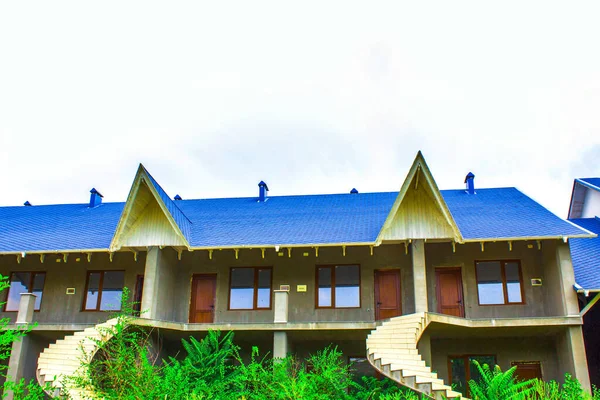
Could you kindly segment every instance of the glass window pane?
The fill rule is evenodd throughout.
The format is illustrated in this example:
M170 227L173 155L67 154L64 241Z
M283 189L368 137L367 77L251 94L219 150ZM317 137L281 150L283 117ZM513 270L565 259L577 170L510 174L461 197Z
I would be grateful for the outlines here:
M359 270L359 266L337 266L335 272L335 307L359 307L360 305Z
M467 394L467 387L466 374L465 359L462 357L458 358L450 358L451 370L451 385L454 390L459 392L466 396Z
M318 307L328 307L332 306L332 301L331 294L332 296L331 283L331 271L332 271L330 267L322 267L318 269Z
M28 293L29 289L28 287L30 284L31 274L27 272L21 272L17 273L13 273L11 276L11 279L9 291L6 303L6 311L18 311L20 301L21 293Z
M496 304L505 304L504 292L503 287L501 269L501 262L493 261L491 262L481 262L477 263L477 276L479 303L483 305Z
M45 273L35 273L33 279L33 287L31 291L36 297L35 306L34 310L40 310L45 279Z
M87 287L86 300L84 310L93 310L97 309L99 291L100 275L102 274L95 272L97 273L88 273L88 283Z
M116 311L121 309L121 300L124 283L124 271L105 271L102 286L102 292L100 310Z
M521 303L522 299L521 286L519 268L519 264L515 262L507 262L505 265L505 273L507 285L508 299L508 303Z
M269 308L271 299L271 269L258 269L258 287L257 308Z
M252 309L254 302L254 268L232 268L231 273L230 308L231 309Z

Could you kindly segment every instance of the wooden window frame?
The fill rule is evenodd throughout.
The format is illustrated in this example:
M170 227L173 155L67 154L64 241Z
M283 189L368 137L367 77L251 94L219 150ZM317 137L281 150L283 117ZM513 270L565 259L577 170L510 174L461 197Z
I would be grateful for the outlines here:
M9 284L11 284L8 289L6 296L6 300L3 306L3 312L18 312L18 305L16 310L8 310L7 308L8 304L8 300L12 284L12 275L16 273L30 273L29 287L32 288L33 286L34 276L40 274L44 274L44 286L45 288L46 275L46 271L12 271L9 275ZM38 312L41 310L42 302L40 299L40 309L36 309L34 308L34 312ZM42 293L43 295L44 288L42 288Z
M492 260L475 260L474 262L476 281L477 291L478 305L482 307L495 306L502 306L525 305L526 303L525 297L522 265L520 259L508 259L504 260L500 259L494 259ZM481 304L480 300L479 291L479 281L477 269L477 264L485 262L496 262L500 263L501 270L501 274L504 298L504 303L490 304ZM521 302L509 302L507 285L505 267L506 263L517 263L519 271L519 277L521 297Z
M471 357L494 357L494 366L490 366L492 370L497 363L497 356L494 354L459 354L457 355L448 355L447 361L448 369L448 382L452 385L452 365L451 360L461 358L465 360L465 375L466 387L467 391L466 396L470 396L470 390L468 382L471 380L471 365L469 361Z
M361 264L329 264L327 265L317 265L315 269L315 309L358 309L362 308L362 291ZM342 266L354 266L358 267L359 302L359 306L345 307L335 307L335 267L340 267ZM331 306L319 306L319 268L331 268Z
M86 282L84 292L83 300L81 310L83 312L118 312L122 310L122 303L120 309L116 310L101 310L100 308L103 292L104 274L107 272L123 272L124 281L123 284L123 289L125 286L125 270L90 270L86 272ZM91 273L99 273L101 274L98 286L98 298L97 303L95 309L86 309L85 307L87 300L88 288L89 282L89 278Z
M229 276L229 285L228 296L227 311L265 311L272 310L273 300L273 266L267 267L230 267ZM253 304L252 308L231 308L232 280L232 273L233 269L254 269L254 279L253 286L254 284L253 299ZM258 307L258 270L270 270L270 286L269 307Z

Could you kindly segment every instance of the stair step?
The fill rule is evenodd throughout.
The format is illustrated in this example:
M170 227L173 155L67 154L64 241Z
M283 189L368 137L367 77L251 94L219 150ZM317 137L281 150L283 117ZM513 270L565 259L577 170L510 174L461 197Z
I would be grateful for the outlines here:
M411 376L415 373L421 374L424 376L429 376L433 377L434 373L431 371L430 367L425 366L409 365L405 364L401 361L398 363L390 363L390 367L392 371L399 370L403 371L403 376ZM410 375L406 374L410 371ZM436 376L433 378L438 378Z

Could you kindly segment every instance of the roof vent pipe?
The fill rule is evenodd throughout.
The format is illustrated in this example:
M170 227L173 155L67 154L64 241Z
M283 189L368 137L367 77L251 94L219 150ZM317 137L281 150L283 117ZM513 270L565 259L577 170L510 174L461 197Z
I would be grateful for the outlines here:
M174 200L182 200L182 197L178 194L177 193L174 197Z
M89 208L93 208L101 204L102 202L103 195L94 188L93 187L90 191L91 194L90 199Z
M32 206L32 204L28 201L27 201L22 205L27 206Z
M466 190L468 194L475 194L474 180L475 176L472 172L469 172L466 176L465 178Z
M357 194L359 193L357 189L355 188L353 188L350 192L350 194Z
M269 191L267 184L263 181L262 181L258 184L259 188L259 202L262 202L266 201L267 196L267 192Z

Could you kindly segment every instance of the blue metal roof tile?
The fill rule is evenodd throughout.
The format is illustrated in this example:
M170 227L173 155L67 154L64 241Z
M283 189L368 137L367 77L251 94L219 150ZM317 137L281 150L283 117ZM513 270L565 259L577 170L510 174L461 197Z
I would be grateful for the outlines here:
M172 201L152 177L152 183L192 247L223 247L269 245L302 245L374 243L398 194L394 192L320 195L272 196L262 203L256 198L228 198ZM85 204L20 207L0 207L0 252L75 250L88 249L108 249L125 203L104 203L92 209ZM478 189L476 195L469 195L463 190L446 190L441 192L465 240L543 237L558 237L586 233L571 224L559 218L514 188Z
M597 218L577 219L570 220L576 224L599 235L599 237L591 239L570 239L570 247L575 277L577 284L587 290L596 290L600 289L600 219L596 217Z

